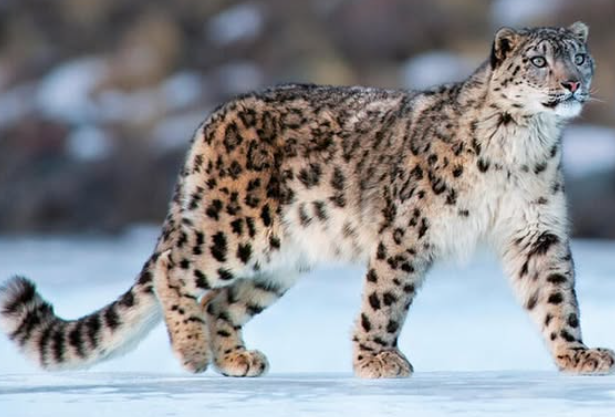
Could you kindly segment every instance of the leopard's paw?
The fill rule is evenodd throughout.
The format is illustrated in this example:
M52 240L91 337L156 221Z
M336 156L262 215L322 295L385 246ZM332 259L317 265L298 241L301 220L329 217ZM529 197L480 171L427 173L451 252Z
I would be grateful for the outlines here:
M369 352L362 352L357 358L354 364L354 371L357 376L361 378L396 378L407 377L411 375L413 371L413 367L401 352L397 350L388 350L373 354Z
M266 356L258 350L240 350L238 351L234 351L224 355L220 358L216 358L215 364L217 369L225 376L240 377L256 377L264 375L268 371L269 365Z
M601 348L589 349L585 347L580 349L570 349L556 355L556 362L560 370L567 373L586 374L607 374L615 372L615 352L609 349Z

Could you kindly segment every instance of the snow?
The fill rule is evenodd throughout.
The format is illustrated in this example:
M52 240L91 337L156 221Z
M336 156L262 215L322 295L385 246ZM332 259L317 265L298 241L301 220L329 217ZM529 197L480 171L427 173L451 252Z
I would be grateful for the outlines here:
M162 97L164 97L168 108L174 110L185 108L197 104L202 97L203 91L203 82L202 78L197 72L191 71L181 71L174 74L163 82L160 88Z
M66 63L62 63L53 69L42 79L36 99L38 106L44 115L69 123L83 123L92 121L96 116L96 106L90 97L106 73L107 67L102 57L82 57Z
M101 160L109 156L112 152L112 146L111 139L105 131L93 125L85 125L71 131L67 139L67 150L68 154L79 161L90 162Z
M564 166L564 170L569 174L576 177L580 177L607 171L615 172L615 130L604 127L589 125L574 125L567 128L564 132L564 145L563 150Z
M469 76L474 66L470 63L459 56L449 52L443 51L432 51L417 55L408 60L401 68L401 75L403 83L408 88L422 90L437 85L462 80Z
M208 22L207 31L210 39L217 45L221 47L240 41L253 39L261 33L264 23L264 19L261 10L256 4L250 3L244 3L232 7L223 11L214 17Z
M351 334L353 320L358 313L363 269L355 267L322 268L307 275L281 301L249 324L244 335L249 346L267 353L272 372L264 378L246 380L223 378L210 371L203 375L191 375L182 371L170 350L164 326L160 325L134 352L84 372L47 374L39 371L17 354L8 341L0 336L0 416L82 416L85 409L91 417L143 413L147 415L212 416L338 416L343 413L353 416L439 416L453 414L464 416L610 416L615 405L615 377L576 377L557 373L532 323L515 300L495 260L489 254L479 254L473 262L463 267L445 263L434 268L411 310L399 345L414 365L416 374L408 380L364 381L351 377ZM117 238L38 237L0 238L0 278L20 272L35 279L42 293L55 304L57 313L66 318L77 317L103 305L126 289L153 247L157 230L142 228ZM615 303L615 242L578 241L572 244L578 271L578 289L583 315L584 339L589 345L615 347Z
M0 403L8 416L67 417L82 417L86 409L88 417L116 415L207 416L236 416L299 417L303 416L336 417L346 415L354 417L393 416L412 416L431 417L449 415L480 417L490 417L506 415L533 416L611 417L615 399L614 377L594 378L576 378L543 373L435 373L419 374L405 380L368 381L355 379L347 375L279 375L256 379L227 379L205 376L181 376L165 374L76 373L59 375L6 376L0 380Z

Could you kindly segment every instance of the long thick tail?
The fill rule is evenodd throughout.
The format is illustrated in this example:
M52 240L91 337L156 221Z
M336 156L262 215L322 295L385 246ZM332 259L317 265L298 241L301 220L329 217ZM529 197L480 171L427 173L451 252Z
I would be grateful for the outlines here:
M85 368L112 357L117 356L134 348L138 343L161 319L160 306L153 291L152 278L154 263L153 256L144 267L138 279L131 289L116 300L98 311L76 320L64 320L55 315L53 307L40 296L32 282L22 277L14 277L0 288L0 327L18 346L21 351L45 369L53 370Z

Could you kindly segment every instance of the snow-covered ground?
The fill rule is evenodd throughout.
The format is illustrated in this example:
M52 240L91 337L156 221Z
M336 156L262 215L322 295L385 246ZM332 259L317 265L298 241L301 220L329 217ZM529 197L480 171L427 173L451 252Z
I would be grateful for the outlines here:
M248 325L245 333L248 344L268 354L272 372L264 378L249 380L223 378L211 372L196 377L183 372L170 351L162 324L134 352L86 372L43 374L19 356L7 340L0 336L0 417L133 415L206 416L356 416L437 416L454 414L464 416L612 416L615 411L615 377L576 377L557 374L530 320L515 301L493 257L481 253L468 266L441 265L434 269L412 308L399 344L415 367L416 374L408 380L362 381L351 377L350 335L354 318L358 311L362 277L362 268L324 268L307 275L287 296ZM55 304L58 314L72 319L104 305L126 289L153 247L156 233L149 229L138 229L120 238L0 238L0 278L20 272L36 280L42 293ZM576 258L585 342L593 346L615 346L615 243L575 242L573 249Z
M219 377L114 372L54 376L42 375L29 376L11 375L0 379L0 413L7 417L33 416L40 417L174 416L325 417L356 417L405 416L437 417L451 415L473 417L515 416L574 417L612 417L615 400L614 378L584 378L564 377L549 373L419 373L407 380L368 381L355 379L347 375L274 375L258 379L223 379Z

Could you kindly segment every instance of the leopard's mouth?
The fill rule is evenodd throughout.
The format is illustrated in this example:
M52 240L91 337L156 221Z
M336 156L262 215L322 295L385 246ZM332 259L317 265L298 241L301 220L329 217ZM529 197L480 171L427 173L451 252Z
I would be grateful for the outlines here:
M550 109L553 109L562 104L581 104L585 101L573 94L563 97L559 97L542 103L543 106Z

